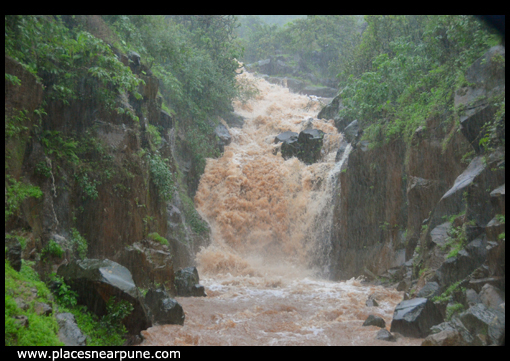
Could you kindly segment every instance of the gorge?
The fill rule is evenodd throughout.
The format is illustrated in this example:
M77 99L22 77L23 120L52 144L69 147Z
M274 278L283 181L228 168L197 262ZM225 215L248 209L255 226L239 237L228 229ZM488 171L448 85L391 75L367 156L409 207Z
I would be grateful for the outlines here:
M270 57L243 67L235 58L234 16L6 16L5 107L6 345L398 345L504 345L505 321L505 49L490 32L466 17L311 17L297 19L280 30L251 23L246 54ZM325 35L340 28L347 34L332 39ZM353 74L338 73L337 82L330 76L340 68Z

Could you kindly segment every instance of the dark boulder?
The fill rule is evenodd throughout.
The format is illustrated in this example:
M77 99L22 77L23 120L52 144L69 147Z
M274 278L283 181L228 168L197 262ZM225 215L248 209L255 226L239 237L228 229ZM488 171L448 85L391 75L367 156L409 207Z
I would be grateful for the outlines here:
M117 256L116 260L130 271L135 284L139 287L147 288L152 284L159 283L172 290L174 286L172 281L174 277L173 264L173 259L168 247L154 241L144 239L124 248ZM177 218L176 213L173 218Z
M490 194L490 198L492 205L493 208L496 214L505 214L505 184L504 184L493 190Z
M436 272L437 277L440 285L446 287L456 282L465 278L482 265L485 260L486 256L485 242L480 239L476 239L471 242L463 249L459 251L457 255L446 259Z
M242 128L244 125L244 121L245 123L244 117L240 115L235 113L232 111L221 115L222 119L223 118L230 128L236 127L237 128Z
M22 250L20 242L16 238L12 237L5 237L5 257L9 262L10 266L15 270L19 272L22 264L21 257Z
M443 319L440 312L432 302L426 298L417 298L409 300L403 301L398 304L395 309L390 331L393 332L398 332L404 336L409 337L426 337L430 332L430 328L435 325L441 323Z
M65 346L86 346L86 337L83 333L79 328L76 322L74 314L69 313L57 313L56 317L59 328L59 332L58 334L59 340L65 344Z
M422 342L421 346L466 346L466 343L459 332L453 329L449 329L427 336L423 342Z
M369 296L365 304L366 304L367 307L378 307L379 305L377 301L376 300L374 295L369 295Z
M312 86L307 86L303 88L302 88L300 92L301 93L307 95L313 95L324 98L332 98L336 96L338 92L338 89L328 87Z
M386 329L382 329L377 333L376 338L377 339L389 342L396 342L396 338L388 331Z
M482 304L476 304L458 316L460 321L470 333L472 335L488 335L488 344L495 345L502 345L504 339L505 329L505 315L497 309L489 308Z
M78 303L86 305L89 310L99 316L103 316L107 314L107 302L113 297L118 301L124 300L130 303L133 307L132 313L122 321L130 335L137 334L141 331L153 326L149 318L141 295L133 280L131 274L127 268L115 262L106 259L102 260L96 259L84 259L86 260L73 262L59 267L57 274L63 277L65 281L78 295Z
M416 295L416 297L421 298L432 298L441 294L440 287L438 283L436 282L427 282L420 290Z
M169 296L169 295L164 289L150 289L147 293L144 300L148 310L149 316L153 324L177 324L182 325L184 324L185 316L184 312L180 304Z
M218 124L215 129L214 132L218 139L217 142L219 148L221 152L223 152L225 146L230 144L232 140L230 133L226 127L222 124Z
M205 291L203 286L199 284L199 276L196 267L188 267L175 272L175 285L178 297L179 296L205 297L206 295Z
M376 326L381 328L385 328L386 326L385 320L381 318L381 317L373 315L369 315L368 317L363 324L363 326Z
M291 131L287 131L283 133L282 133L275 137L275 139L274 143L276 144L280 142L293 142L298 140L298 133L296 133Z
M311 164L315 162L320 158L324 135L323 131L316 129L306 129L299 133L298 142L300 143L301 147L300 153L298 153L298 158L307 164Z
M501 304L505 303L505 293L498 288L490 284L485 284L480 292L479 297L481 302L487 307L496 309Z
M284 159L288 159L292 157L296 157L307 164L311 164L315 162L320 158L324 135L323 131L316 129L306 129L298 134L294 132L289 131L282 133L275 137L275 143L282 142L281 149L282 156Z
M489 222L485 228L488 240L486 250L487 248L487 262L490 276L495 276L499 277L505 275L505 248L506 243L504 235L505 229L505 224L500 222L496 216Z

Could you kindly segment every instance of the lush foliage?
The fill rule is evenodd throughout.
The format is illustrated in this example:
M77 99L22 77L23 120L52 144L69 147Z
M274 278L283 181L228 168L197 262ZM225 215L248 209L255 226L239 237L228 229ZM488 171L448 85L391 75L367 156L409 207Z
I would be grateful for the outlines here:
M484 26L471 16L366 16L367 27L360 42L349 61L345 63L339 75L344 108L340 112L340 116L350 119L358 119L365 131L365 137L375 142L386 141L402 135L408 140L417 128L424 125L427 118L435 114L442 114L453 110L453 94L457 88L464 85L464 71L478 57L491 46L496 45L498 40Z
M155 241L156 241L163 245L169 245L168 240L165 238L161 236L156 232L154 232L149 234L148 233L148 237Z
M32 197L36 198L40 198L43 194L39 187L28 184L22 181L18 181L9 175L6 175L6 181L5 210L5 220L6 222L9 218L17 213L22 202L27 198Z
M78 305L77 294L60 276L52 275L50 279L53 285L54 293L61 312L69 312L74 315L78 326L87 337L87 346L118 346L124 343L124 337L127 332L125 326L120 322L132 312L133 306L128 302L123 300L116 302L115 297L111 297L107 303L107 313L103 317L99 317L88 311L86 307L82 305Z
M113 110L117 102L117 95L126 91L133 92L137 98L142 97L137 91L138 84L144 82L132 74L130 69L118 61L111 48L104 42L78 26L72 28L65 25L61 17L55 16L14 16L5 16L5 53L21 63L28 70L39 78L48 91L46 93L50 99L58 99L67 104L72 100L89 96ZM86 83L90 83L95 91L91 94L84 94L83 90Z
M149 163L150 169L151 179L156 186L158 190L160 196L166 201L170 201L176 189L175 183L175 179L173 174L170 170L165 160L161 158L159 154L156 153L152 154L148 154Z
M44 283L40 281L38 276L33 269L23 262L21 270L18 274L5 260L5 345L24 346L38 345L39 346L62 345L58 338L58 326L56 320L53 315L47 316L37 314L34 309L36 302L40 302L51 304L49 298L50 292ZM28 324L26 328L20 323L16 322L15 316L25 316L28 320ZM20 309L15 301L16 297L29 305L26 310ZM36 289L37 293L34 298L31 289Z

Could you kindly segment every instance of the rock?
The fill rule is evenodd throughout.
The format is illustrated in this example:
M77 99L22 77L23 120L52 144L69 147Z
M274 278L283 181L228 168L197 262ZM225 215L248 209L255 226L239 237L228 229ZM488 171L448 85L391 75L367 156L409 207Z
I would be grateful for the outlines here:
M14 318L14 322L18 325L19 328L25 327L23 328L28 328L29 326L29 321L27 316L23 315L19 315L12 317Z
M466 311L460 314L458 318L460 321L470 333L472 335L488 335L489 344L496 345L501 345L504 339L505 329L505 315L498 310L492 308L488 308L483 304L479 303L471 307Z
M116 260L130 271L134 282L139 287L147 288L151 285L157 283L164 285L169 289L173 291L174 287L172 280L174 279L173 262L173 258L167 247L155 241L144 239L124 248L117 256ZM174 219L178 218L178 214L174 214Z
M456 256L446 259L436 272L439 283L443 286L447 286L465 278L482 265L486 258L487 252L485 248L486 243L481 239L475 239L458 252Z
M215 129L214 133L218 138L218 143L217 143L219 147L221 152L225 151L224 150L224 146L231 144L232 138L227 128L222 124L218 124Z
M464 113L460 119L462 133L471 144L478 154L484 150L480 145L479 141L483 133L482 129L487 120L492 118L496 110L495 108L487 103L486 99L491 97L498 93L504 91L505 83L504 84L505 74L504 60L505 52L504 47L497 46L490 49L470 66L466 72L466 79L472 86L463 87L456 91L455 96L454 103L456 107L464 106Z
M386 326L385 320L381 318L381 317L373 315L369 315L368 317L363 324L363 326L376 326L381 328L385 328Z
M434 325L441 323L443 320L441 314L434 304L429 300L425 298L417 298L409 300L403 301L398 304L395 309L390 331L393 332L398 332L407 337L426 337L430 332L430 328Z
M420 290L416 295L416 297L421 298L432 298L441 294L440 287L438 283L436 282L427 282Z
M150 289L145 296L145 303L148 309L151 320L153 324L177 324L182 325L184 324L185 316L184 312L180 304L169 296L165 290L161 289Z
M369 295L369 296L366 302L366 306L369 307L378 307L379 305L374 296L375 295Z
M432 327L431 328L431 334L435 335L444 332L450 334L450 338L454 338L452 332L455 332L459 334L462 340L457 340L458 344L464 345L479 346L484 343L478 337L474 337L465 327L456 316L450 321L441 323ZM437 337L429 341L432 342L439 341ZM441 339L445 336L440 336L439 339Z
M448 222L446 222L434 228L430 233L430 241L434 243L436 245L441 247L445 245L449 236L448 233L450 230L452 225Z
M300 91L302 94L309 95L314 95L319 97L328 98L332 98L336 96L338 92L338 90L334 88L327 87L313 86L306 86Z
M396 338L388 331L386 329L382 329L377 333L376 338L377 339L390 342L396 342Z
M311 164L317 161L320 157L322 146L323 144L324 132L318 129L306 129L299 133L298 140L301 147L300 152L298 155L298 159L302 160L306 164Z
M134 74L139 74L141 67L141 57L138 53L133 51L129 51L127 55L129 63L129 66Z
M56 317L59 327L59 334L58 334L60 341L64 343L67 346L86 346L86 337L83 333L79 328L76 322L74 315L70 313L57 313Z
M36 302L34 309L35 313L39 315L50 316L53 311L53 310L51 306L45 303L40 302Z
M481 292L482 289L485 284L490 284L498 288L503 289L505 288L505 278L504 276L502 277L490 277L479 279L473 279L469 280L469 282L468 287L476 291L477 292Z
M334 118L338 116L339 111L342 106L340 95L337 95L332 101L321 109L317 116L318 119L336 119Z
M291 92L298 93L304 88L305 84L303 81L292 78L287 78L286 81L287 86Z
M435 334L427 336L423 342L422 342L421 346L466 346L466 343L459 332L455 330L446 330Z
M186 296L201 297L205 297L206 295L204 287L199 284L199 276L196 267L188 267L175 272L175 285L178 296Z
M493 308L497 308L501 304L505 303L505 294L499 288L495 287L490 284L485 284L482 288L481 293L480 291L479 297L481 301L486 307Z
M487 168L482 156L476 156L470 163L463 173L458 176L455 181L453 186L442 196L433 212L431 220L429 224L430 227L435 227L442 222L442 217L461 213L465 204L464 193L473 183L476 178Z
M505 184L503 184L503 185L493 190L490 194L490 198L495 214L505 214Z
M505 275L505 248L506 242L504 237L500 238L500 235L505 232L505 224L500 223L496 217L487 224L485 229L487 236L488 240L486 250L487 248L487 262L489 270L489 275L499 277Z
M274 143L276 144L280 142L294 142L298 140L298 133L290 131L286 131L286 132L280 134L275 137Z
M173 127L173 121L172 117L166 112L167 111L161 110L160 113L159 125L165 130L174 128Z
M22 251L20 242L16 238L12 237L5 237L5 247L6 249L4 258L8 260L11 267L18 272L20 271L22 263L21 259L21 255Z
M70 286L72 290L78 293L78 304L82 304L87 306L89 310L99 316L104 316L107 312L106 304L112 296L118 301L124 300L130 303L133 307L132 313L127 317L123 321L129 334L138 334L152 325L151 321L148 316L142 297L137 288L134 282L131 274L127 268L115 262L106 259L102 260L96 259L84 259L86 260L73 262L59 267L57 274L63 277L66 283Z
M280 134L276 137L274 142L277 143L282 142L281 151L283 159L288 159L292 157L296 157L305 163L310 164L315 162L319 159L323 143L324 132L317 129L306 129L298 134L294 132L288 131Z
M349 124L344 130L344 136L346 140L350 143L353 143L356 139L359 133L359 124L357 120L355 120Z
M482 137L484 135L482 131L483 127L488 119L492 119L497 109L491 105L486 105L482 106L479 106L466 110L464 115L460 117L461 131L462 133L477 153L481 153L483 151L483 147L479 144Z
M458 281L463 279L469 275L483 263L484 259L476 256L473 256L464 249L461 249L456 256L451 257L445 260L443 264L436 270L436 274L439 284L446 287Z
M229 112L222 115L222 117L228 125L231 128L235 127L238 128L242 128L244 125L244 117L233 112Z
M467 305L470 306L470 307L476 304L481 302L480 298L478 294L475 290L471 289L467 289L465 293Z
M14 299L14 300L18 308L25 311L29 309L30 307L30 305L26 303L24 299L20 297L18 297ZM29 297L29 299L34 299L31 297Z

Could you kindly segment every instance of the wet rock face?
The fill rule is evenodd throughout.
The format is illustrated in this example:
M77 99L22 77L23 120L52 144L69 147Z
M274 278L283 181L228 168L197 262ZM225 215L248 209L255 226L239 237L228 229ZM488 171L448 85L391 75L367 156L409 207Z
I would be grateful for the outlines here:
M376 326L381 328L385 328L386 326L385 320L381 318L381 317L373 315L369 315L368 317L363 324L363 326Z
M148 310L149 316L153 324L177 324L182 325L184 324L185 316L184 312L181 306L178 302L171 298L169 294L165 290L159 289L150 289L147 293L144 300Z
M5 258L9 260L9 263L13 269L19 272L21 268L21 255L22 251L21 246L19 242L16 238L5 238L5 246L6 250L5 254Z
M223 124L218 124L220 125L217 125L214 131L214 133L217 137L218 138L218 142L217 142L220 152L223 152L225 146L230 144L232 140L232 138L228 130Z
M111 297L115 297L116 301L125 300L132 304L134 309L130 316L126 317L123 322L128 330L129 334L134 335L138 334L152 325L147 313L140 294L128 269L117 263L109 260L89 259L75 262L59 267L57 274L64 278L65 282L70 285L73 290L78 293L78 303L86 305L90 311L100 316L105 315L107 311L106 304Z
M60 313L56 315L57 322L59 326L59 333L58 335L61 342L62 342L67 346L86 346L86 337L83 333L79 328L76 322L74 315L70 313Z
M131 272L135 284L146 289L150 284L160 283L172 291L174 288L173 281L174 277L173 264L173 258L167 247L156 242L148 240L143 240L126 247L116 259Z
M199 284L199 276L196 267L188 267L175 272L175 285L178 296L182 296L205 297L206 294L203 286Z
M317 129L306 129L298 134L294 132L289 131L282 133L275 138L275 143L282 142L281 151L283 159L288 159L292 157L296 157L307 164L311 164L319 160L323 143L324 132Z
M404 336L409 337L426 337L430 332L431 327L443 321L443 318L432 302L425 298L417 298L400 302L395 309L390 332L398 332Z

